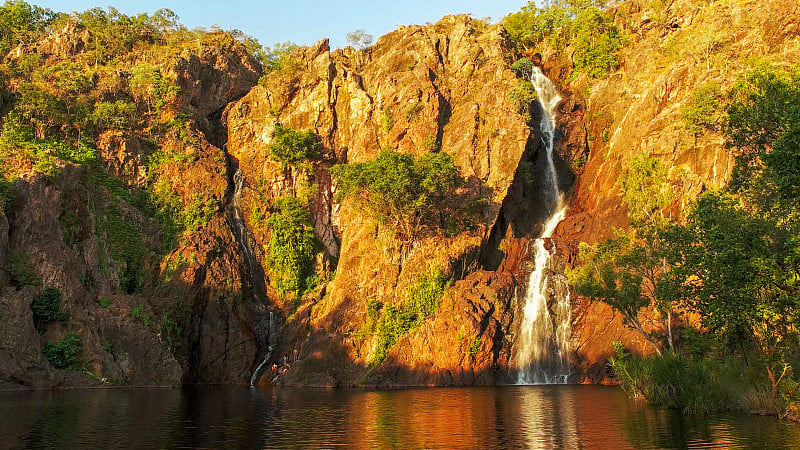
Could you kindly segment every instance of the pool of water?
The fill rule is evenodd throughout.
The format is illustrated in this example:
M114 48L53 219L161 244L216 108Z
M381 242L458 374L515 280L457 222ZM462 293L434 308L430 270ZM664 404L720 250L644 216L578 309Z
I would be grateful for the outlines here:
M745 415L684 416L677 411L653 409L642 402L629 400L619 388L603 386L555 385L461 388L404 389L390 391L228 387L203 387L195 389L126 389L17 392L0 393L0 448L56 447L61 448L280 448L291 447L314 448L653 448L800 448L800 426L773 418Z

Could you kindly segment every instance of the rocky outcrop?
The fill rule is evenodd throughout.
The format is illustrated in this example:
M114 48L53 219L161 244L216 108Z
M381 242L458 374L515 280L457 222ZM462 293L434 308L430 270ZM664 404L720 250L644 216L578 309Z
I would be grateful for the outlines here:
M517 264L503 272L474 272L482 265L483 253L499 252L501 261L506 251L496 249L510 225L530 216L527 225L516 226L517 237L532 237L536 231L537 203L525 203L536 195L536 177L540 169L538 138L505 95L517 82L507 63L508 45L502 29L464 16L448 16L435 25L404 27L379 39L373 47L359 52L350 49L330 51L325 40L295 55L303 64L302 74L292 83L291 95L269 83L255 88L223 114L229 137L227 149L247 179L244 201L246 214L260 202L295 193L296 175L269 158L268 148L275 122L297 129L313 129L322 139L324 163L370 161L385 146L416 155L432 150L450 153L468 183L462 196L488 195L492 202L476 219L476 228L453 237L429 236L407 244L396 240L393 232L349 204L339 205L332 201L335 188L323 170L312 174L316 191L310 201L317 235L337 261L336 276L316 303L302 306L295 314L284 304L288 318L282 334L281 356L298 359L281 381L292 384L341 385L360 381L377 385L497 383L505 378L510 341L506 336L513 324ZM407 290L420 276L440 269L458 281L434 317L396 343L386 360L366 376L377 336L356 336L367 319L368 299L388 305L404 302ZM520 161L529 161L525 173L519 173ZM269 235L256 233L256 237L265 245Z
M173 104L159 118L171 129L134 129L101 132L96 142L103 170L91 164L81 166L60 161L56 174L47 177L21 169L13 198L0 218L0 378L1 388L126 385L152 386L179 385L185 382L234 382L248 379L266 330L260 324L264 309L248 292L249 275L225 216L230 188L226 154L216 143L224 141L224 131L217 123L223 107L246 93L257 82L261 67L230 35L211 36L178 55L159 62L167 78L176 80L179 90ZM215 205L214 218L206 225L182 234L173 250L164 255L164 233L139 190L155 180L167 185L182 205ZM55 370L42 354L47 342L58 342L68 333L77 333L82 342L80 371ZM24 50L58 58L81 52L87 30L69 27ZM61 292L60 309L68 318L36 330L29 305L49 286ZM11 253L21 258L33 278L21 284L9 278ZM154 174L147 160L159 149L165 154L181 155L162 163ZM134 65L147 55L131 54Z
M131 55L131 66L120 69L120 81L139 63L159 68L179 89L170 107L153 113L158 123L147 128L105 131L96 137L102 168L61 163L59 174L50 179L23 167L15 195L0 217L0 388L119 384L244 383L267 355L282 368L264 379L284 384L338 386L471 385L511 382L522 301L532 263L531 239L538 236L546 210L541 194L544 162L536 107L529 118L519 113L506 94L518 81L509 68L512 51L502 28L463 16L447 16L435 25L399 27L365 50L330 49L327 40L299 50L290 58L296 63L258 85L260 65L228 34L214 32L155 62L152 55ZM560 87L555 164L571 207L547 246L556 250L550 274L557 277L576 263L578 242L597 242L628 222L617 184L635 154L659 155L669 168L676 195L669 211L677 216L703 190L724 186L734 162L717 128L690 135L682 124L681 110L697 87L711 81L727 88L746 67L740 55L753 55L772 61L800 60L796 2L789 0L714 2L676 0L663 6L621 1L611 12L630 37L620 69L601 81L575 75L570 55L540 48L530 55ZM336 185L326 170L334 164L370 161L385 147L416 155L435 150L451 154L467 184L457 192L466 200L487 196L486 206L475 212L471 228L446 233L435 229L407 241L350 202L338 203ZM302 198L310 208L315 234L325 248L316 262L320 285L302 298L281 294L272 285L275 274L263 270L270 231L263 218L275 200L288 194ZM646 346L607 306L573 296L572 381L599 381L606 377L604 362L614 340L625 340L644 353ZM439 270L452 280L434 315L396 341L380 364L372 360L378 337L369 327L368 304L401 305L418 279ZM139 188L163 182L180 206L204 205L211 209L210 220L185 232L165 251L165 230L138 201ZM299 130L313 130L320 138L322 158L313 164L285 167L271 156L269 146L276 123ZM69 27L12 52L10 59L35 50L50 59L81 55L92 36L84 27ZM77 332L83 341L82 371L56 371L42 354L43 346ZM30 306L46 286L58 288L67 320L36 330ZM38 281L14 282L13 258L24 260ZM159 149L168 156L154 174L146 162ZM237 170L244 180L239 192Z
M747 67L745 55L781 64L798 59L799 52L797 19L800 13L796 2L783 0L729 2L712 4L691 0L673 1L657 10L634 1L621 3L613 10L617 23L628 30L631 42L624 50L621 68L606 79L592 81L581 78L567 83L571 70L560 56L544 57L544 66L554 79L561 80L563 90L571 91L576 104L586 103L586 109L561 125L569 143L585 136L583 152L568 151L564 153L581 172L572 194L571 207L555 236L562 259L571 264L577 259L577 244L582 241L593 243L611 236L613 228L628 226L628 219L618 182L634 155L643 154L660 157L668 171L673 187L673 203L667 212L677 218L702 191L724 187L734 165L735 154L725 147L719 124L694 135L684 127L681 109L690 103L696 88L714 82L724 92ZM626 328L608 306L575 299L576 316L573 337L575 363L589 380L596 381L605 376L605 361L612 351L613 340L627 342L635 351L648 352L646 342L637 334Z

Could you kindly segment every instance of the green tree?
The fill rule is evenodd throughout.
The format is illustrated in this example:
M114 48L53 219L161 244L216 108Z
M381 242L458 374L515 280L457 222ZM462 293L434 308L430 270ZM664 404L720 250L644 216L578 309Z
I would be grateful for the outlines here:
M270 227L270 239L268 244L265 248L267 254L266 259L267 266L277 275L274 280L275 287L282 293L293 291L299 297L308 287L308 281L314 272L315 257L321 247L315 236L310 214L300 200L294 197L282 197L275 202L273 214L267 219L267 223Z
M590 77L601 78L619 67L618 50L622 48L626 41L620 28L615 25L611 16L594 7L584 7L578 11L572 25L573 36L570 42L574 49L573 61L577 69L584 69Z
M393 225L401 238L411 239L426 227L439 228L443 227L448 217L458 212L458 201L454 191L464 183L451 156L444 152L428 153L416 159L412 154L400 153L390 149L383 149L375 160L371 161L346 165L340 164L331 168L330 173L336 178L340 192L340 198L350 197L368 209L379 222Z
M21 0L7 0L0 9L0 55L4 56L14 47L20 44L32 42L44 33L51 22L58 16L50 10L31 5Z
M276 122L272 137L272 141L268 147L273 157L282 163L286 168L289 164L296 165L311 160L315 160L321 157L319 150L320 145L318 136L313 130L299 131L286 127Z
M567 274L576 292L591 299L604 302L622 314L624 323L640 333L653 347L658 354L662 352L655 333L646 331L642 321L653 321L645 315L648 309L655 309L661 318L670 350L674 348L672 322L675 305L680 301L681 281L672 271L677 262L673 242L665 239L663 233L670 223L663 217L663 210L669 204L671 190L666 171L660 159L643 155L633 157L630 167L620 179L624 202L627 206L632 228L631 232L615 231L615 237L591 247L585 243L580 243L580 257L582 264Z

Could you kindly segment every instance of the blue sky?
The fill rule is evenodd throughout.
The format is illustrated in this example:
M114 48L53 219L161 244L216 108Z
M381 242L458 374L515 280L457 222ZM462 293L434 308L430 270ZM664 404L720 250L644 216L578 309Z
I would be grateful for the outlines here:
M391 1L335 0L324 1L314 0L255 1L233 0L206 1L176 0L139 0L135 1L95 0L26 0L30 3L62 12L81 11L90 8L112 6L127 14L146 12L150 13L161 8L169 8L179 16L181 22L189 28L210 26L215 24L224 29L236 28L256 38L264 45L271 45L277 42L292 41L298 44L307 45L326 37L330 38L332 48L345 45L345 34L356 29L364 29L376 38L395 29L398 25L421 24L438 21L444 14L471 13L477 18L490 17L495 21L507 14L517 10L526 4L527 0L395 0Z

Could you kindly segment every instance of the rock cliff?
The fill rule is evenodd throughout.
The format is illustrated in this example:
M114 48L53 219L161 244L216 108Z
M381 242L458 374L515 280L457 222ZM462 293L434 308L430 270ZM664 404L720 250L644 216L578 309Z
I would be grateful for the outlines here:
M676 195L670 209L677 216L701 191L725 185L736 156L726 149L718 127L690 133L682 122L681 107L689 103L695 90L711 82L729 87L753 57L775 62L800 61L800 10L795 0L771 0L646 2L630 0L609 10L628 36L619 68L604 79L590 79L574 70L569 49L559 53L545 46L517 55L502 27L463 16L448 16L433 25L400 27L365 49L330 49L327 40L295 51L290 68L261 79L261 67L238 41L223 33L211 33L163 53L130 51L127 65L96 78L124 85L139 66L155 67L177 88L168 108L146 112L151 119L124 129L102 129L94 143L100 157L97 165L59 161L57 175L40 174L31 162L19 161L14 193L0 215L0 388L201 383L245 383L263 360L269 364L263 382L328 386L472 385L510 383L524 291L534 263L530 242L539 235L547 208L542 199L544 159L537 106L518 107L508 93L521 83L509 66L519 55L535 60L559 87L563 99L558 106L555 165L570 208L547 246L557 253L550 273L557 277L576 263L578 242L597 242L629 223L617 183L635 154L658 155L668 167ZM470 225L456 230L433 229L413 239L404 238L352 201L338 199L338 187L327 171L332 165L370 161L385 147L419 156L432 151L450 154L466 183L457 192L462 199L477 200ZM264 218L284 196L297 196L307 205L320 250L315 261L316 287L301 296L276 289L277 274L267 263L272 232ZM645 345L608 307L572 297L571 381L600 381L606 376L604 362L615 339ZM415 328L397 337L384 358L376 359L375 308L400 307L418 281L435 272L450 280L434 313ZM74 25L9 53L7 62L35 52L46 62L82 58L92 40L90 31ZM296 130L311 130L319 139L321 157L317 161L289 166L275 159L270 149L276 124ZM170 240L170 229L141 193L165 192L171 204L203 217ZM55 370L42 353L47 343L58 341L75 332L83 341L80 371ZM30 306L49 286L59 289L66 319L38 328ZM144 101L131 94L144 115Z

